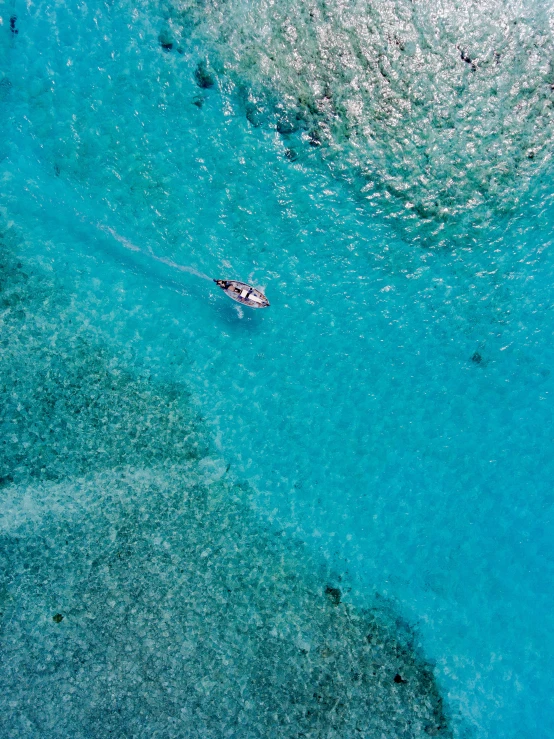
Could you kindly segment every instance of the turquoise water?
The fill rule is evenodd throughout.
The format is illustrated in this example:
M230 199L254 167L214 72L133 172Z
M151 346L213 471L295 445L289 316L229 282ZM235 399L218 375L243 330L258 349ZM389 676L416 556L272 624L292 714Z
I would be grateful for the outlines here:
M1 228L3 269L2 438L2 721L6 736L378 736L551 737L554 730L552 691L552 478L552 199L549 158L551 14L546 6L450 6L409 14L403 3L348 13L336 3L293 10L289 5L185 4L12 5L2 7L0 89ZM266 289L270 310L247 313L199 275L244 279Z

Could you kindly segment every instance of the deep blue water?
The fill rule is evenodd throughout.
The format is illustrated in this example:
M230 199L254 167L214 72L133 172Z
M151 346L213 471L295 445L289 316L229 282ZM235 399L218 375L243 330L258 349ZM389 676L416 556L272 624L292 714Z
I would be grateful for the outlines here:
M373 23L375 38L388 38L396 17L406 38L382 49L380 81L392 78L388 113L370 63L361 71L333 51L318 68L310 63L324 54L302 37L307 20L280 6L173 6L148 4L8 4L2 8L0 87L1 222L11 266L20 260L33 288L5 304L4 393L12 405L3 418L2 522L5 552L14 553L12 540L56 539L60 531L84 530L85 548L110 536L97 511L123 494L115 482L124 464L136 509L156 511L167 490L177 490L182 457L155 456L158 395L133 389L143 406L112 389L123 418L149 418L144 444L127 459L120 427L73 431L53 385L49 411L37 410L37 388L77 366L78 340L104 346L105 365L166 387L186 387L209 451L201 468L209 480L231 479L249 487L247 527L274 527L305 547L286 566L303 574L325 566L352 612L381 603L417 633L418 651L431 662L453 735L479 737L552 737L554 730L553 682L552 425L552 194L547 141L551 134L548 67L552 13L529 5L481 8L491 24L484 30L468 4L408 18L403 4L380 12L356 7L360 28L335 5L312 11L323 39L333 27L364 40ZM24 623L4 632L6 664L25 663L31 676L50 637L41 633L37 613L68 610L83 575L78 553L54 571L51 601L28 579L43 550L32 545L10 561L2 597L9 624ZM77 736L77 725L57 724L64 705L46 705L42 714L29 720L21 704L46 688L39 679L22 686L6 668L3 701L9 736ZM198 729L203 708L185 718L167 707L141 729L121 719L116 736L223 736L223 729ZM242 310L191 270L213 277L235 277L264 287L272 306L267 312ZM412 96L416 63L427 84L423 101L399 111L403 70ZM124 592L148 557L137 553L112 590ZM40 425L57 418L53 436L66 439L51 457ZM229 728L230 736L276 736L263 720L257 730ZM433 117L446 108L456 122L446 134ZM313 730L312 736L357 736L345 727ZM129 651L142 639L117 622ZM89 731L100 737L110 720L100 714ZM195 632L206 616L199 611L188 642L208 638ZM30 419L11 441L18 412ZM395 62L399 45L410 52L411 63ZM164 570L141 578L173 582ZM299 60L295 80L289 56L296 47ZM70 692L71 720L82 710ZM497 73L496 53L511 64ZM178 427L163 442L174 448ZM125 506L112 517L122 527ZM495 12L506 23L495 33ZM402 736L420 736L414 724ZM261 694L252 689L252 712ZM149 537L147 518L138 528Z

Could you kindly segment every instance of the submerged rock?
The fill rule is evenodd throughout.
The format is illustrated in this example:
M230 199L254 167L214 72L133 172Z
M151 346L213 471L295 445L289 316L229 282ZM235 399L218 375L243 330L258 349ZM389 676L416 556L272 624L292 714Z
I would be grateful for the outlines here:
M245 111L246 117L248 121L251 125L255 127L259 127L263 122L263 118L261 112L258 107L254 103L249 101L245 105Z
M319 132L316 130L312 130L309 134L309 142L310 146L314 147L318 147L321 145L321 141Z
M165 27L160 31L158 38L159 43L164 51L169 51L173 49L174 45L174 39L171 32L169 28Z
M298 158L298 153L296 149L292 148L288 148L286 149L285 150L285 158L292 162L296 161Z
M207 89L212 88L215 84L215 78L212 74L208 69L206 62L200 61L197 66L195 70L194 75L196 82L199 87L203 89Z
M341 593L340 589L330 586L325 587L325 595L333 605L339 605L341 601Z
M295 133L298 129L298 125L297 121L289 117L283 117L278 120L276 126L277 132L283 135L289 135Z

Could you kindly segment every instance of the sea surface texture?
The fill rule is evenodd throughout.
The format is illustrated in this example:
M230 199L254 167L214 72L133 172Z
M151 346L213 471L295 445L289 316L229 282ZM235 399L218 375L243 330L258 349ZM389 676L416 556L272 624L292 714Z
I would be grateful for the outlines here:
M16 739L190 738L375 739L550 739L554 736L553 311L554 5L532 1L343 2L339 0L70 2L0 2L0 736ZM210 278L240 279L265 289L272 307L255 312L230 301Z

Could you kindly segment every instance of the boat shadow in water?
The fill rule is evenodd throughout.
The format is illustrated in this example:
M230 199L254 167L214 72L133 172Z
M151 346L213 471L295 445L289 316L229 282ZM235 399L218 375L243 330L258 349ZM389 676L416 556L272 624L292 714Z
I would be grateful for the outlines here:
M263 327L265 315L260 315L260 312L238 304L231 303L222 296L216 307L216 312L221 323L227 328L235 332L237 336L248 334L257 334Z

